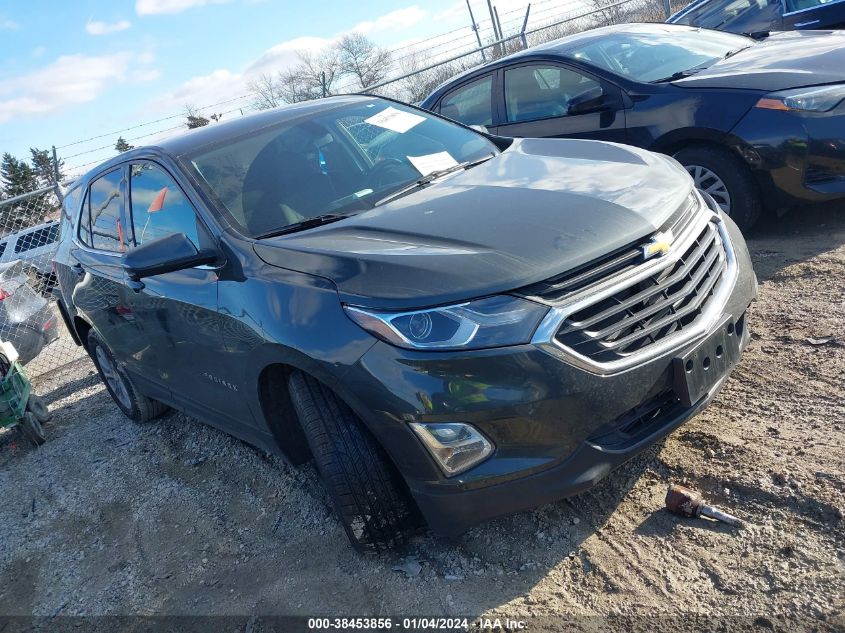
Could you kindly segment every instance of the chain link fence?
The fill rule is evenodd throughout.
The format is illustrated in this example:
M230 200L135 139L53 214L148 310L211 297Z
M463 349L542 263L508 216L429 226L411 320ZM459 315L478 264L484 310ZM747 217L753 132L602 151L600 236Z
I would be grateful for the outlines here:
M639 22L663 22L672 14L688 4L690 0L569 0L556 5L554 14L548 14L548 9L533 14L529 5L523 17L502 30L502 38L489 41L478 47L459 47L440 52L436 57L411 54L403 56L397 65L402 74L370 86L362 91L394 98L411 103L419 103L441 84L463 72L485 63L528 48L586 30L616 24Z
M67 330L56 303L57 286L52 261L58 245L60 226L60 205L52 187L0 201L0 340L12 342L31 377L39 376L85 356L85 351L75 344Z

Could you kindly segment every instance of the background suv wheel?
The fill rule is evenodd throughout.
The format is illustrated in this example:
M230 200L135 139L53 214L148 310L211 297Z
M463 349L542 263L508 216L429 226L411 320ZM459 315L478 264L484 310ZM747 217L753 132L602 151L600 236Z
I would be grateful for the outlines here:
M337 513L354 547L360 551L372 551L399 545L419 523L419 516L401 477L383 450L353 412L319 381L300 372L294 372L289 379L289 390L294 407L322 478L327 488Z
M145 422L160 416L169 409L166 405L142 395L123 368L116 362L110 350L99 338L92 329L88 336L88 351L93 360L101 378L112 398L124 414L135 422Z

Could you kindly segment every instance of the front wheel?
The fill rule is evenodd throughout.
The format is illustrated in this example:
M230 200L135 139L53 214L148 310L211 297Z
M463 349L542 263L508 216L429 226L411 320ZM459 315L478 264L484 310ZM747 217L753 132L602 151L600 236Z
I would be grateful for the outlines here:
M294 372L289 379L290 396L319 471L332 500L337 514L353 546L360 551L374 551L399 545L418 524L418 513L400 475L383 450L349 407L339 400L330 390L317 380L300 372Z
M674 156L686 169L693 179L696 188L709 194L716 202L724 214L731 218L743 232L752 227L760 215L761 205L757 188L747 167L740 159L725 149L713 147L689 147L679 151Z

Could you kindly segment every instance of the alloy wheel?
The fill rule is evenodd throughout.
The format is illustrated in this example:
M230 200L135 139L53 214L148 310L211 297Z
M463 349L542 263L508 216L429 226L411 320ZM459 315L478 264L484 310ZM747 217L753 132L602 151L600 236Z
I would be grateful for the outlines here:
M708 168L700 165L686 165L685 168L693 179L696 188L709 194L716 202L726 215L730 215L731 207L731 198L727 187L723 181L718 175Z
M114 363L102 347L98 345L96 349L96 354L98 362L104 378L108 386L119 401L127 410L132 408L132 403L126 386L123 380L119 374Z

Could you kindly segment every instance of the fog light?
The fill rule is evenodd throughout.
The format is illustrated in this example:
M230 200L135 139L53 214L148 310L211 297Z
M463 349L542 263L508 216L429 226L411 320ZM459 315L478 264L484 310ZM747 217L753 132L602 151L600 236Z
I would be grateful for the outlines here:
M477 430L469 424L459 423L410 423L411 427L420 438L447 476L453 476L470 468L487 458L493 451L493 444Z

